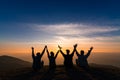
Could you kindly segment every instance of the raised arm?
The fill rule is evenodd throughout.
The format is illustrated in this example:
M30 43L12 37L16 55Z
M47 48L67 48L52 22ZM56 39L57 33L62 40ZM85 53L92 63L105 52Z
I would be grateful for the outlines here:
M50 56L49 53L48 48L46 46L46 50L48 57Z
M77 43L76 45L75 43L74 48L71 54L73 57L75 50L76 52Z
M61 49L60 51L63 56L65 56L65 55Z
M58 45L58 49L59 48L62 55L65 56L65 55L61 49L63 48Z
M85 55L88 59L88 57L90 54L93 48L92 46L89 51L88 49L88 53Z
M58 50L55 56L56 59L57 57L57 56L60 50Z
M35 56L34 51L34 47L31 47L32 51L32 58L36 57Z
M77 56L79 56L80 55L75 46L75 51ZM74 45L77 46L77 45L78 44Z
M45 46L41 54L41 58L42 57L44 53L47 46Z

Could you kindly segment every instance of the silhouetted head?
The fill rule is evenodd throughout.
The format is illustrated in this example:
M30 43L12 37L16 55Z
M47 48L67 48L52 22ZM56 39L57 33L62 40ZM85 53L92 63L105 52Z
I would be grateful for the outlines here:
M68 56L70 52L71 51L67 49L66 52Z
M50 52L51 56L54 56L54 53L52 51Z
M84 50L81 50L81 55L84 55Z
M36 52L38 53L35 55L40 56L40 52Z

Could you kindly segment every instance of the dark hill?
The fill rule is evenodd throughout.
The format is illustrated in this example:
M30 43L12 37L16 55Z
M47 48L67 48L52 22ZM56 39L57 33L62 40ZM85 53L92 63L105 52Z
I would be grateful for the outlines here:
M78 68L75 64L73 68L67 69L62 65L57 65L56 69L51 70L50 71L48 66L44 66L43 69L42 69L38 72L34 72L31 67L31 63L14 57L8 56L0 56L0 80L120 80L120 68L115 67L110 65L102 65L94 64L90 64L90 66L89 70L85 70L79 67Z
M85 70L76 66L75 66L72 68L67 69L62 65L58 65L55 70L49 70L48 66L46 66L38 72L36 72L36 73L32 71L32 69L28 68L30 69L25 69L23 74L23 71L22 74L20 70L19 73L20 71L19 75L11 77L11 79L9 76L9 79L14 80L23 80L21 79L28 80L120 80L120 69L116 67L112 66L92 64L92 66L91 64L89 70Z
M3 55L4 56L0 56L0 71L3 70L3 71L6 70L18 69L19 68L27 67L31 66L31 63L17 58L9 56Z

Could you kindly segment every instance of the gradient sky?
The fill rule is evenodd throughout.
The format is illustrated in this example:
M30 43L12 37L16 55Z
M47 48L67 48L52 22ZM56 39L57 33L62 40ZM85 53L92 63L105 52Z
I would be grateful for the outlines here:
M53 47L57 47L57 43L64 47L68 47L74 45L72 44L78 43L80 48L87 50L89 49L89 47L93 46L95 47L94 51L97 52L120 52L120 1L118 0L67 0L37 0L0 0L0 53L5 53L28 52L31 50L29 49L31 46L38 47L42 47L42 49L44 45L48 44Z

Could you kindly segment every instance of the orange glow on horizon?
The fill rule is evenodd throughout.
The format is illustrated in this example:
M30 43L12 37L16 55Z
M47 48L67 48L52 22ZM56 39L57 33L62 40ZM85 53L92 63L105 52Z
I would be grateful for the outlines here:
M0 45L0 55L8 55L12 56L28 61L32 62L31 51L31 47L33 46L35 50L35 55L38 52L42 52L43 48L44 48L45 44L38 44L22 43L14 43L16 44L11 43L9 44L4 44ZM91 43L85 43L87 44L83 43L85 44L78 44L78 45L77 49L79 53L81 49L82 50L86 51L85 52L85 54L86 54L90 47L93 46L94 48L92 52L92 53L104 53L102 52L107 53L120 53L120 44L116 43L93 43L95 44ZM61 46L64 53L66 53L66 49L69 49L71 53L73 49L73 44L60 44L60 46ZM56 54L56 53L58 49L58 45L56 44L47 44L49 52L52 51ZM62 53L59 53L57 58L56 61L57 64L63 64L64 59L62 55L60 54ZM47 53L45 52L42 58L43 61L44 59L45 65L47 64L48 66L49 61L47 57ZM73 56L74 60L73 60L75 64L76 55ZM93 62L94 58L93 58L88 58L91 59ZM95 56L93 54L89 57Z
M41 52L43 49L45 45L46 44L39 44L41 43L37 44L25 43L11 43L7 44L1 44L0 47L0 53L31 53L31 47L33 46L35 49L35 54L37 52ZM120 52L120 43L81 43L83 44L78 44L78 45L77 49L79 53L80 51L81 50L85 50L83 51L87 52L91 46L93 46L94 47L93 52ZM58 44L47 44L49 52L50 51L56 52L58 49ZM60 44L60 45L62 48L64 52L66 49L70 49L72 52L73 48L73 44Z

